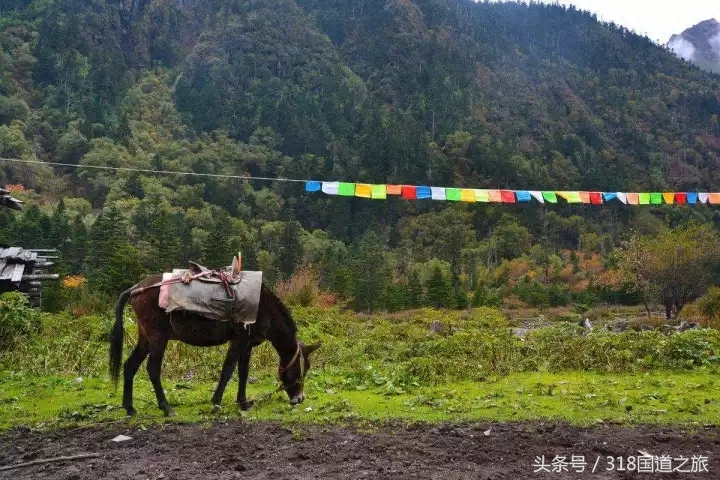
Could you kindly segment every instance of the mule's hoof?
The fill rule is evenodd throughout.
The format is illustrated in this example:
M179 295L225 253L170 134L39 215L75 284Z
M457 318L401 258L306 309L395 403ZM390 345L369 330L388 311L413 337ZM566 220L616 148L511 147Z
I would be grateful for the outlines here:
M246 401L239 402L239 407L240 405L241 410L246 411L250 409L251 409L254 404L254 401L248 400L244 400Z
M213 413L217 413L221 411L222 408L221 405L217 404L213 404L213 405L212 409Z
M164 412L165 417L175 417L176 415L176 413L171 409L165 409Z
M137 411L132 407L125 407L126 409L126 415L129 417L134 417L137 413Z

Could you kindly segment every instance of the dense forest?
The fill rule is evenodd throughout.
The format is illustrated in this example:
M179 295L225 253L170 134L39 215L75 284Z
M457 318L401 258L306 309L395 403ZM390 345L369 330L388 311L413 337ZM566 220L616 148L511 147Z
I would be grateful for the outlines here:
M593 14L557 5L431 0L5 0L0 7L0 157L41 163L0 162L0 183L27 203L23 212L0 212L0 243L62 250L61 273L86 278L91 291L115 295L144 273L165 270L196 259L214 268L229 264L233 252L242 251L246 269L262 269L269 283L284 286L307 275L326 292L360 310L498 303L499 287L520 270L545 272L513 287L523 302L540 296L540 303L592 302L605 297L588 289L599 272L613 263L612 253L631 231L650 235L694 221L720 225L720 213L710 206L538 205L449 205L444 202L375 201L304 193L303 184L76 168L83 165L268 177L465 187L621 191L720 191L720 77L699 70L651 41L617 25L599 22ZM633 292L615 292L607 298L638 301Z

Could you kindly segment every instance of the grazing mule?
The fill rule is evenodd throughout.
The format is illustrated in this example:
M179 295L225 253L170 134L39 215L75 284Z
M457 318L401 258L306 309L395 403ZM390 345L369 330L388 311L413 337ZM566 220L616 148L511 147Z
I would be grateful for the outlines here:
M246 386L252 348L268 339L280 357L278 379L293 405L301 403L304 399L303 384L305 375L310 367L308 357L321 344L305 345L297 339L297 329L288 309L268 287L262 283L256 323L247 325L239 325L229 321L217 321L188 311L174 311L167 314L159 305L159 287L152 287L162 281L162 274L150 276L121 294L115 306L116 319L110 338L110 374L113 384L117 387L122 357L124 327L123 316L125 306L129 299L136 316L138 328L138 343L124 364L123 406L129 415L134 415L136 411L133 406L133 382L135 374L144 360L148 356L147 370L156 395L159 408L168 416L175 415L165 396L160 377L163 358L168 341L177 340L199 347L214 346L230 343L222 368L219 381L212 399L213 406L219 407L225 388L237 364L239 384L236 401L243 410L249 409L253 402L246 399Z

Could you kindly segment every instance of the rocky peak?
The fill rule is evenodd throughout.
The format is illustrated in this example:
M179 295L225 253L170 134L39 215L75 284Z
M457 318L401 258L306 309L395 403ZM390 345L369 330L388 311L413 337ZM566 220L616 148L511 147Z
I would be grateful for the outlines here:
M671 37L667 45L676 55L694 63L702 68L720 73L720 23L715 19L708 19L697 24L687 29L681 33Z

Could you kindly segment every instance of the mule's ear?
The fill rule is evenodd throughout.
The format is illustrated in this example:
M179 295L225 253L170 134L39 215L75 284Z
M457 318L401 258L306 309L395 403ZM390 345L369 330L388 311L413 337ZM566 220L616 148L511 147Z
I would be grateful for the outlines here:
M308 356L316 350L321 347L322 343L323 342L317 342L317 343L310 345L302 346L305 356Z

